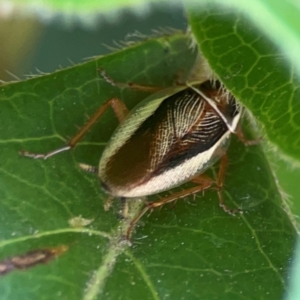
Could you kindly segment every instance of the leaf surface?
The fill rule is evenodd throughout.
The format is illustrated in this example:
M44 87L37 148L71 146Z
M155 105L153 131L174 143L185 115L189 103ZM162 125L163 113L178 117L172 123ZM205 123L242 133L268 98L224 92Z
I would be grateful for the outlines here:
M1 122L0 155L2 162L0 169L0 261L31 250L66 245L69 249L53 261L22 271L14 271L1 278L0 287L1 299L179 299L260 299L267 295L272 299L279 299L285 290L288 265L295 239L295 231L281 204L282 200L265 156L260 146L246 147L234 137L229 150L229 165L225 183L224 196L229 207L243 207L244 214L232 217L219 208L215 189L179 202L175 206L167 205L142 219L132 238L132 248L122 241L122 227L129 221L117 219L118 200L108 212L104 210L103 204L107 197L99 188L98 179L78 168L78 162L97 165L104 147L117 124L116 118L109 110L73 151L60 154L48 160L34 160L19 156L18 152L23 149L35 152L46 152L64 145L67 136L73 136L76 132L76 125L80 126L103 102L112 97L119 97L131 108L148 95L144 92L113 87L100 76L98 69L102 68L114 81L160 86L170 86L193 66L196 53L190 46L190 40L184 35L177 33L170 36L147 40L119 52L64 70L22 82L7 84L0 88ZM70 227L68 221L79 216L94 222L85 227ZM136 200L129 204L134 213L141 208ZM217 165L209 174L216 179Z
M292 63L288 61L283 53L240 11L234 11L229 7L209 6L197 11L190 11L190 24L202 51L213 69L231 92L249 109L263 129L267 136L267 140L277 147L283 156L288 156L300 162L300 91L299 78Z

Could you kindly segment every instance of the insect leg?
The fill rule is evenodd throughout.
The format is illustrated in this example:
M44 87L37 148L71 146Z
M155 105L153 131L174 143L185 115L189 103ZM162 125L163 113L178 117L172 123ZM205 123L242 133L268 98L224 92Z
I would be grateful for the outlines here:
M217 190L219 201L219 206L227 213L233 215L235 215L235 213L242 213L242 210L240 209L230 209L224 202L222 191L224 183L225 175L228 163L228 161L227 154L224 154L221 159L220 168L218 173L217 182Z
M114 197L110 196L104 201L103 209L104 207L104 211L109 211L110 207L111 208L113 201Z
M135 83L131 82L127 83L118 82L114 81L111 77L108 76L104 69L100 68L98 69L101 75L107 83L111 84L112 86L116 86L120 88L129 88L135 90L143 91L148 92L156 92L161 90L165 88L165 87L150 86L142 85Z
M19 152L20 155L37 159L41 158L46 159L59 153L69 150L75 146L84 136L99 119L108 108L111 107L116 115L120 123L124 120L125 116L128 114L128 110L124 103L120 99L116 98L112 98L103 103L92 117L88 121L77 133L69 142L66 146L59 148L45 154L32 153L27 151L23 150Z
M84 171L88 173L97 174L98 174L98 167L93 166L81 163L79 163L79 167Z
M119 212L119 215L120 219L124 219L128 217L128 212L129 208L128 206L127 199L123 197L120 198L121 208Z
M163 205L177 200L197 193L201 191L203 191L211 187L214 182L210 177L204 174L202 174L191 180L194 182L198 184L198 185L165 197L159 201L155 202L151 202L147 203L144 209L132 220L128 229L127 230L126 238L129 240L133 229L139 220L147 211Z

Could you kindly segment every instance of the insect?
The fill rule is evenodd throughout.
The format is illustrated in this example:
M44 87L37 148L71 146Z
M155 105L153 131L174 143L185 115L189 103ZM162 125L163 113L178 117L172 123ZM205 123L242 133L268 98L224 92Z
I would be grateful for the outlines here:
M140 103L129 113L124 103L118 97L107 100L70 141L67 146L57 149L46 154L34 154L23 150L21 154L29 157L46 159L56 154L70 149L75 146L78 142L103 114L108 107L112 107L119 121L120 125L112 136L103 153L98 167L83 166L89 172L97 173L102 187L109 195L123 199L144 197L174 188L188 181L196 182L197 186L164 198L159 201L147 203L145 207L132 221L127 233L128 240L135 224L148 210L211 187L214 181L203 173L217 161L221 158L221 163L216 184L220 204L226 212L233 213L225 205L221 194L227 162L226 150L228 146L231 133L237 134L243 141L243 136L239 126L242 110L240 106L232 95L222 89L219 81L208 81L195 85L179 85L175 87L157 92Z

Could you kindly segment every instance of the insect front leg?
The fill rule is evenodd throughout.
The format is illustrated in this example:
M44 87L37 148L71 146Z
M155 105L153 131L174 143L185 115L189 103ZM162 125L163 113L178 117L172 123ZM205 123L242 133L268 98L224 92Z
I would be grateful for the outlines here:
M59 153L69 150L74 147L95 124L108 108L111 107L113 110L120 124L124 119L128 113L128 110L124 103L118 98L112 98L103 103L91 118L87 122L77 133L69 142L66 146L59 148L44 154L37 153L33 153L23 150L19 152L20 155L37 159L47 159Z
M134 90L147 92L154 93L162 90L166 88L167 87L154 86L148 85L144 85L132 82L126 83L122 82L118 82L113 79L108 75L107 74L105 70L101 68L98 68L99 72L105 81L111 85L114 86L121 88L128 88ZM177 77L179 76L176 76L174 84L176 86L181 85L185 85L185 84L180 82L178 78Z

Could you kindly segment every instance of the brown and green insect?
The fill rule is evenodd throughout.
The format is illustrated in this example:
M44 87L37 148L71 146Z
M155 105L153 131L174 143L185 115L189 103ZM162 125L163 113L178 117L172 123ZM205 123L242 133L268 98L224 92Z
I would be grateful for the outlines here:
M222 88L220 82L209 80L200 84L182 85L159 91L144 100L129 113L124 103L118 97L107 100L70 141L67 146L57 149L46 154L34 154L23 150L21 154L29 157L46 159L56 154L73 148L104 113L109 106L113 109L119 121L120 125L113 134L102 155L98 167L85 166L85 170L97 173L102 187L111 196L123 199L144 197L169 190L188 181L193 181L198 185L154 202L147 203L144 209L132 220L131 225L127 232L128 239L134 226L144 213L151 209L209 188L215 182L203 173L214 164L217 160L222 159L216 183L220 204L226 212L233 213L224 205L221 192L227 163L226 152L232 132L244 140L239 124L242 109L233 96Z

